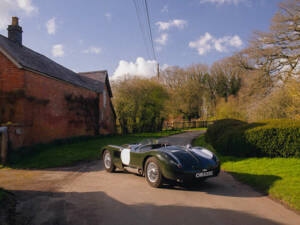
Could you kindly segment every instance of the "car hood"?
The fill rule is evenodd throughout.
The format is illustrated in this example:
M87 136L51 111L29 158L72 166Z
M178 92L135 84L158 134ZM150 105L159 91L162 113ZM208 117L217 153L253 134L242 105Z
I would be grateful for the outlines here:
M183 168L186 169L211 169L216 167L217 165L216 159L213 154L209 150L202 148L198 147L194 148L188 148L176 146L170 146L162 150L166 153L170 155L181 163Z

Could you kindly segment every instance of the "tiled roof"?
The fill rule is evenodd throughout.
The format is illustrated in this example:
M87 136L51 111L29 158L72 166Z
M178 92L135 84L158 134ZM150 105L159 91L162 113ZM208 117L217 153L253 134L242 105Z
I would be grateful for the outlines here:
M105 70L102 70L100 71L83 72L80 72L79 74L89 78L97 80L102 82L105 83L107 75L107 71Z
M31 70L53 78L67 82L74 85L88 89L94 91L98 93L103 93L105 83L99 80L95 80L88 77L80 75L70 70L48 58L24 46L21 46L13 42L4 36L0 34L0 51L9 56L15 63L22 68Z
M98 71L84 72L78 73L79 75L90 78L91 79L97 80L101 82L106 84L107 86L108 92L110 97L112 97L112 93L110 84L108 74L106 70L100 70L102 71Z

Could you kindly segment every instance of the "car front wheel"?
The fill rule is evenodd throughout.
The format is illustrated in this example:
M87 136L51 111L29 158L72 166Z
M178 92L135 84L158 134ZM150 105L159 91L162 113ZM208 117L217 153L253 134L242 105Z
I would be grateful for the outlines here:
M103 155L104 166L106 170L106 171L111 172L113 172L115 169L115 167L112 160L111 153L107 150L106 149Z
M161 187L163 183L163 179L162 174L159 167L157 159L153 157L152 157L148 159L145 166L145 176L147 181L151 186L156 188Z

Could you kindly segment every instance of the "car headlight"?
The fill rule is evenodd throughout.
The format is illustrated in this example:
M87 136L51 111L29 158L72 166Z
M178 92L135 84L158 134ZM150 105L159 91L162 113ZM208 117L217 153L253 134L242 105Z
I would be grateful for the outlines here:
M212 152L204 148L199 147L195 147L190 150L191 151L197 154L202 157L209 159L213 159L214 155Z

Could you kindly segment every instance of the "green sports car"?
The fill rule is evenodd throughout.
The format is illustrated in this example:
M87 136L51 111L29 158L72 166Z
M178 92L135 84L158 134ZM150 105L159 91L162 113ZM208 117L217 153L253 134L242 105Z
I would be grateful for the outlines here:
M148 183L153 187L159 187L166 181L173 181L181 183L196 181L202 181L207 178L217 176L220 171L220 162L216 156L210 151L201 147L193 147L189 145L185 146L176 146L165 143L161 143L157 140L147 140L136 144L131 145L127 144L122 146L108 145L102 148L101 153L106 171L112 172L117 168L122 169L128 167L137 169L139 174L145 176Z

